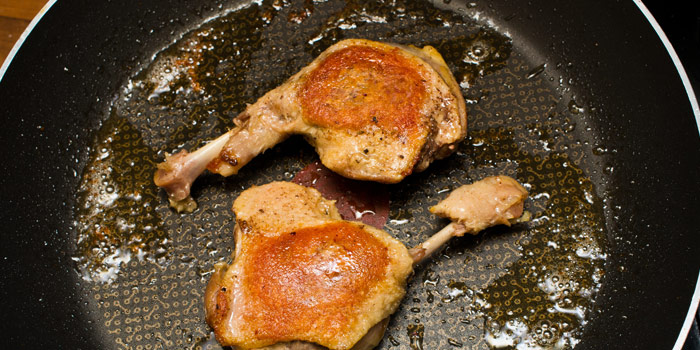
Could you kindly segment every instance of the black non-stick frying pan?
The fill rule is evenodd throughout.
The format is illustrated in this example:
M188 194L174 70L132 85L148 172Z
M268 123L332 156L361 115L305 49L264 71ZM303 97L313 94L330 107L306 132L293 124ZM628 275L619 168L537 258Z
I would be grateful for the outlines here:
M484 348L514 340L524 324L541 345L553 346L541 335L544 330L578 348L680 349L697 306L700 245L697 226L700 155L696 101L675 55L671 55L638 4L632 1L556 2L543 0L471 2L449 1L422 4L398 2L364 5L357 1L289 1L257 4L214 1L108 2L55 2L37 23L4 72L0 85L2 128L0 296L3 348L114 349L217 348L203 319L202 290L214 262L225 260L232 249L230 204L240 190L255 184L286 179L315 159L312 150L296 138L258 158L237 176L226 179L209 176L199 180L192 192L201 203L197 213L179 216L168 209L164 195L150 183L153 166L167 152L197 145L195 139L215 136L242 107L287 78L335 40L355 36L438 47L461 82L469 105L470 134L455 155L391 188L392 210L387 230L411 246L443 224L424 211L453 187L492 173L508 173L527 183L534 197L527 205L536 217L531 223L456 240L431 262L419 268L380 348ZM575 307L564 309L557 298L568 292L552 284L552 268L558 278L567 278ZM159 67L186 67L171 85L158 85L173 75ZM208 69L227 84L219 86L202 74ZM190 91L195 81L217 91ZM208 36L222 29L228 34L217 41ZM186 62L204 57L200 67ZM528 269L547 269L539 276ZM184 43L201 44L190 51Z

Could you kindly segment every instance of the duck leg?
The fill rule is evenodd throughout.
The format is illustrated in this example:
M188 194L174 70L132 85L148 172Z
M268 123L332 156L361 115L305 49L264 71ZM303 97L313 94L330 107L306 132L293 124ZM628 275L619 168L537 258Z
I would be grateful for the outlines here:
M515 180L507 176L493 176L481 180L469 185L462 186L450 193L447 198L430 208L431 212L442 217L451 218L452 222L420 244L413 248L409 249L409 253L413 259L415 266L431 255L453 237L462 236L467 233L476 234L486 228L502 224L509 226L514 223L529 220L529 213L523 215L524 201L529 193Z

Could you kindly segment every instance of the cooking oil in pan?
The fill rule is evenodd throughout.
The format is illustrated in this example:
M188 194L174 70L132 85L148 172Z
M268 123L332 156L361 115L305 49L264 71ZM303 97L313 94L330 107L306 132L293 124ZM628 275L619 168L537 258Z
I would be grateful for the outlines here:
M153 154L143 143L137 130L124 118L112 115L98 132L98 141L86 166L78 194L80 206L76 210L77 250L74 259L84 280L106 282L114 280L123 266L133 260L149 260L159 264L169 259L169 241L161 226L160 214L156 211L160 199L150 182L150 176L155 170Z
M317 159L312 149L295 137L253 161L234 177L203 176L192 187L200 208L192 214L180 215L168 209L166 196L152 184L153 173L166 152L194 148L232 127L231 119L250 103L294 74L334 41L356 37L418 45L433 45L441 52L463 89L469 112L469 135L452 157L434 163L428 170L389 187L392 198L391 218L385 229L411 247L446 225L426 210L455 188L488 175L503 174L514 176L528 187L531 195L525 206L533 215L529 223L491 229L479 235L454 239L446 248L417 270L403 303L393 318L380 348L425 349L461 347L474 349L505 348L532 349L573 347L580 341L598 289L603 280L606 251L602 204L588 175L593 165L588 159L595 156L579 139L586 130L578 127L586 113L576 102L573 109L546 77L547 64L528 61L506 35L468 16L473 7L445 1L453 10L444 10L427 3L408 1L373 2L355 1L276 1L249 4L202 24L165 49L123 88L97 135L83 173L75 216L77 236L74 258L99 326L116 347L139 349L176 348L218 348L204 319L203 292L214 263L229 259L233 245L231 204L242 189L276 180L290 180L292 175Z
M522 170L521 176L530 187L530 191L533 196L533 220L528 226L528 235L519 242L521 257L507 268L504 275L500 276L479 292L479 297L490 306L483 309L487 344L495 347L514 346L523 349L558 348L571 348L579 342L580 332L586 322L586 317L593 307L593 298L599 289L604 270L605 254L605 230L602 220L602 202L594 197L592 184L583 176L583 172L568 155L554 152L530 158L515 158ZM486 129L484 137L491 140L491 149L511 155L517 148L512 139L498 135L504 133ZM473 159L484 160L489 159L488 151L478 155L474 154Z

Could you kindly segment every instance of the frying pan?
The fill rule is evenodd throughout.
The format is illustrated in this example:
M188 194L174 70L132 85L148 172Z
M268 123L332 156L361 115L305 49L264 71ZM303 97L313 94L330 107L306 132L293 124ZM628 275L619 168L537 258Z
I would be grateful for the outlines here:
M605 274L576 349L621 348L650 349L681 348L698 302L697 281L700 268L700 240L695 217L700 207L695 197L700 186L700 140L698 136L697 103L676 56L668 51L647 18L644 7L633 2L590 1L561 4L546 0L466 3L455 0L436 3L433 7L462 13L512 38L513 54L533 68L544 62L544 77L552 77L561 101L569 101L570 112L553 113L552 118L580 115L576 144L582 146L583 170L601 204L607 248ZM213 348L211 343L174 342L167 338L185 337L192 329L205 330L200 306L185 304L198 283L184 284L193 290L167 288L155 290L164 296L136 305L133 297L139 286L130 287L123 276L122 287L103 299L126 309L151 305L154 319L160 314L162 321L137 339L129 338L140 321L104 312L95 291L105 284L83 280L76 268L76 210L82 203L75 197L95 146L95 136L108 119L127 83L177 39L211 19L242 6L236 2L203 1L115 2L74 1L53 3L23 43L0 81L2 128L2 205L1 284L2 343L8 348ZM257 182L253 170L248 175L224 180L206 177L195 195L216 197L215 187L232 193ZM406 186L417 186L440 178L439 170L456 162L473 163L468 152L432 166L425 174L414 175ZM282 150L272 152L251 168L261 171L282 162L281 177L299 164L280 160L294 158L296 153ZM261 83L259 89L247 90L251 98L284 79L306 62L299 62L283 69L266 68L279 75ZM190 273L158 275L176 268L168 265L149 276L157 286L200 277ZM472 242L467 237L456 244L464 248L493 237L504 238L512 231L495 231ZM390 327L391 341L384 340L381 347L409 348ZM171 315L191 310L199 324L179 322ZM430 342L426 339L425 347L473 346L462 342ZM152 305L165 303L176 292L182 298L169 300L169 308L154 309ZM221 248L208 264L229 254ZM124 269L124 276L143 279L138 273ZM478 119L479 114L474 112L481 102L474 102L469 115ZM216 243L227 245L225 228ZM310 3L294 2L287 6L302 8ZM174 228L174 237L190 237ZM481 77L485 80L497 73L487 72ZM289 148L305 146L294 140ZM436 317L424 314L426 324ZM122 325L107 324L122 318ZM403 235L407 243L417 238ZM163 275L178 277L163 281Z

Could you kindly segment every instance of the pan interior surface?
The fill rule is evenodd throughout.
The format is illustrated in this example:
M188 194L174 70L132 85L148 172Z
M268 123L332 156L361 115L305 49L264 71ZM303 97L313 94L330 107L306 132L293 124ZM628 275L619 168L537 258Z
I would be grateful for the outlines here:
M3 315L12 320L0 326L8 348L21 348L220 349L204 319L203 292L214 263L229 260L233 247L231 202L246 188L276 180L289 180L318 156L301 138L292 138L256 159L231 178L206 175L196 181L192 192L200 207L191 215L178 215L168 208L166 196L152 184L152 175L165 153L194 148L232 127L231 117L299 70L332 43L345 38L363 38L438 48L460 84L468 105L469 134L455 154L387 189L391 194L390 221L384 229L410 247L447 224L426 211L459 185L497 174L511 175L527 185L531 198L525 203L534 220L508 228L494 228L475 236L455 239L430 261L417 268L400 309L394 315L379 349L506 348L530 349L553 348L600 349L616 343L620 348L672 348L698 278L700 245L693 213L700 212L694 189L700 188L700 142L684 90L660 42L632 2L576 2L560 8L545 0L487 2L443 1L429 2L296 1L226 2L211 1L121 5L83 1L78 12L68 3L56 3L28 38L0 83L0 93L16 103L0 105L1 114L9 116L0 139L4 148L2 168L4 243L0 268Z
M455 155L391 188L392 210L387 230L411 247L447 223L426 211L454 188L489 175L504 174L516 177L527 186L533 198L526 204L534 220L510 229L497 228L476 236L455 240L429 263L418 268L401 309L394 315L381 348L512 347L535 349L551 347L570 348L579 343L605 273L607 243L603 204L588 174L596 168L587 160L598 152L584 141L593 138L585 126L585 108L564 94L558 80L546 74L546 64L519 52L508 35L476 18L468 6L456 4L448 8L410 2L374 6L357 1L297 5L268 3L247 5L206 22L157 54L153 61L127 83L98 132L81 180L76 213L77 249L73 258L87 287L93 313L116 344L127 344L134 348L154 346L207 348L215 344L203 318L203 290L215 263L228 259L233 248L231 202L243 189L277 180L287 180L317 157L311 148L295 138L263 155L230 179L207 176L197 182L193 191L200 208L191 215L178 215L170 209L164 196L152 183L151 177L164 154L182 148L192 149L232 127L231 119L253 101L288 78L335 41L355 37L437 48L455 73L470 106L470 133Z

